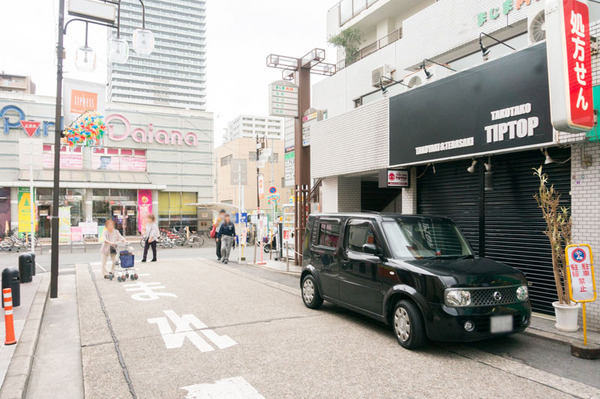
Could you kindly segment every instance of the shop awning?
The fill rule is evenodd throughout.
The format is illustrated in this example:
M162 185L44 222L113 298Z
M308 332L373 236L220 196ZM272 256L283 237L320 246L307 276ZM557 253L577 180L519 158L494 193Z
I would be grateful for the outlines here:
M147 189L162 190L166 189L166 185L162 185L152 184L148 175L146 172L130 172L108 171L86 170L61 170L61 183L60 184L61 188L110 188L133 189ZM35 187L49 188L53 186L53 170L33 171L34 183ZM0 182L0 186L9 187L29 186L29 170L22 170L17 181L9 182Z

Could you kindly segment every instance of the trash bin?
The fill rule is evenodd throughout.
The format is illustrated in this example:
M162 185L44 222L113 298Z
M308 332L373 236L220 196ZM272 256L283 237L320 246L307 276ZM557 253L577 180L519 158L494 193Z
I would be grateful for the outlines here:
M29 252L32 258L32 275L35 276L36 276L36 256L34 252Z
M32 270L33 266L31 253L24 253L19 256L19 269L20 279L21 283L28 283L32 282L32 278L33 272Z
M5 268L2 272L2 289L10 288L12 292L12 299L13 307L20 306L20 282L19 271L14 268ZM2 297L2 307L4 307L4 301Z

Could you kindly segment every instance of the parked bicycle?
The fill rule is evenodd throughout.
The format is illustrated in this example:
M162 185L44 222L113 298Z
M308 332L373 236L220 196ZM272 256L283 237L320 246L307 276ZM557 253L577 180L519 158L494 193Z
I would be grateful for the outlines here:
M18 252L22 250L28 250L31 246L31 241L32 237L30 233L27 234L27 238L20 238L16 229L6 236L0 242L0 250L5 251L12 251L14 250ZM34 243L34 249L41 248L41 244L39 240L34 235L33 239Z

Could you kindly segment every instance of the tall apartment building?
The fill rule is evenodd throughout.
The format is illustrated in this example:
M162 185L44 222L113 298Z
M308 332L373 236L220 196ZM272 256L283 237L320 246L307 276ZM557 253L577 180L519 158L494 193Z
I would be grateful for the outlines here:
M129 59L125 64L111 63L108 68L109 95L110 101L201 110L205 110L206 92L206 0L145 0L146 28L154 32L155 42L154 52L147 56L138 55L130 48ZM134 30L142 26L142 9L138 0L122 0L121 5L121 37L131 43Z
M26 94L35 94L35 89L36 87L32 80L30 76L15 75L7 74L1 71L0 76L0 91L9 92L14 92Z
M229 121L227 132L223 141L228 142L241 137L248 138L254 138L257 136L265 136L269 139L284 139L284 118L246 115L240 115L230 122Z

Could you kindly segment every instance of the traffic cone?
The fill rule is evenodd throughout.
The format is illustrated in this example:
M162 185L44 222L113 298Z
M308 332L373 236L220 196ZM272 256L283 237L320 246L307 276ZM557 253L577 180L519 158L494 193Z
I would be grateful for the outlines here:
M5 339L5 345L12 345L17 343L15 335L14 324L13 308L12 303L12 293L10 288L4 288L3 291L3 296L5 315L5 332L6 330Z

